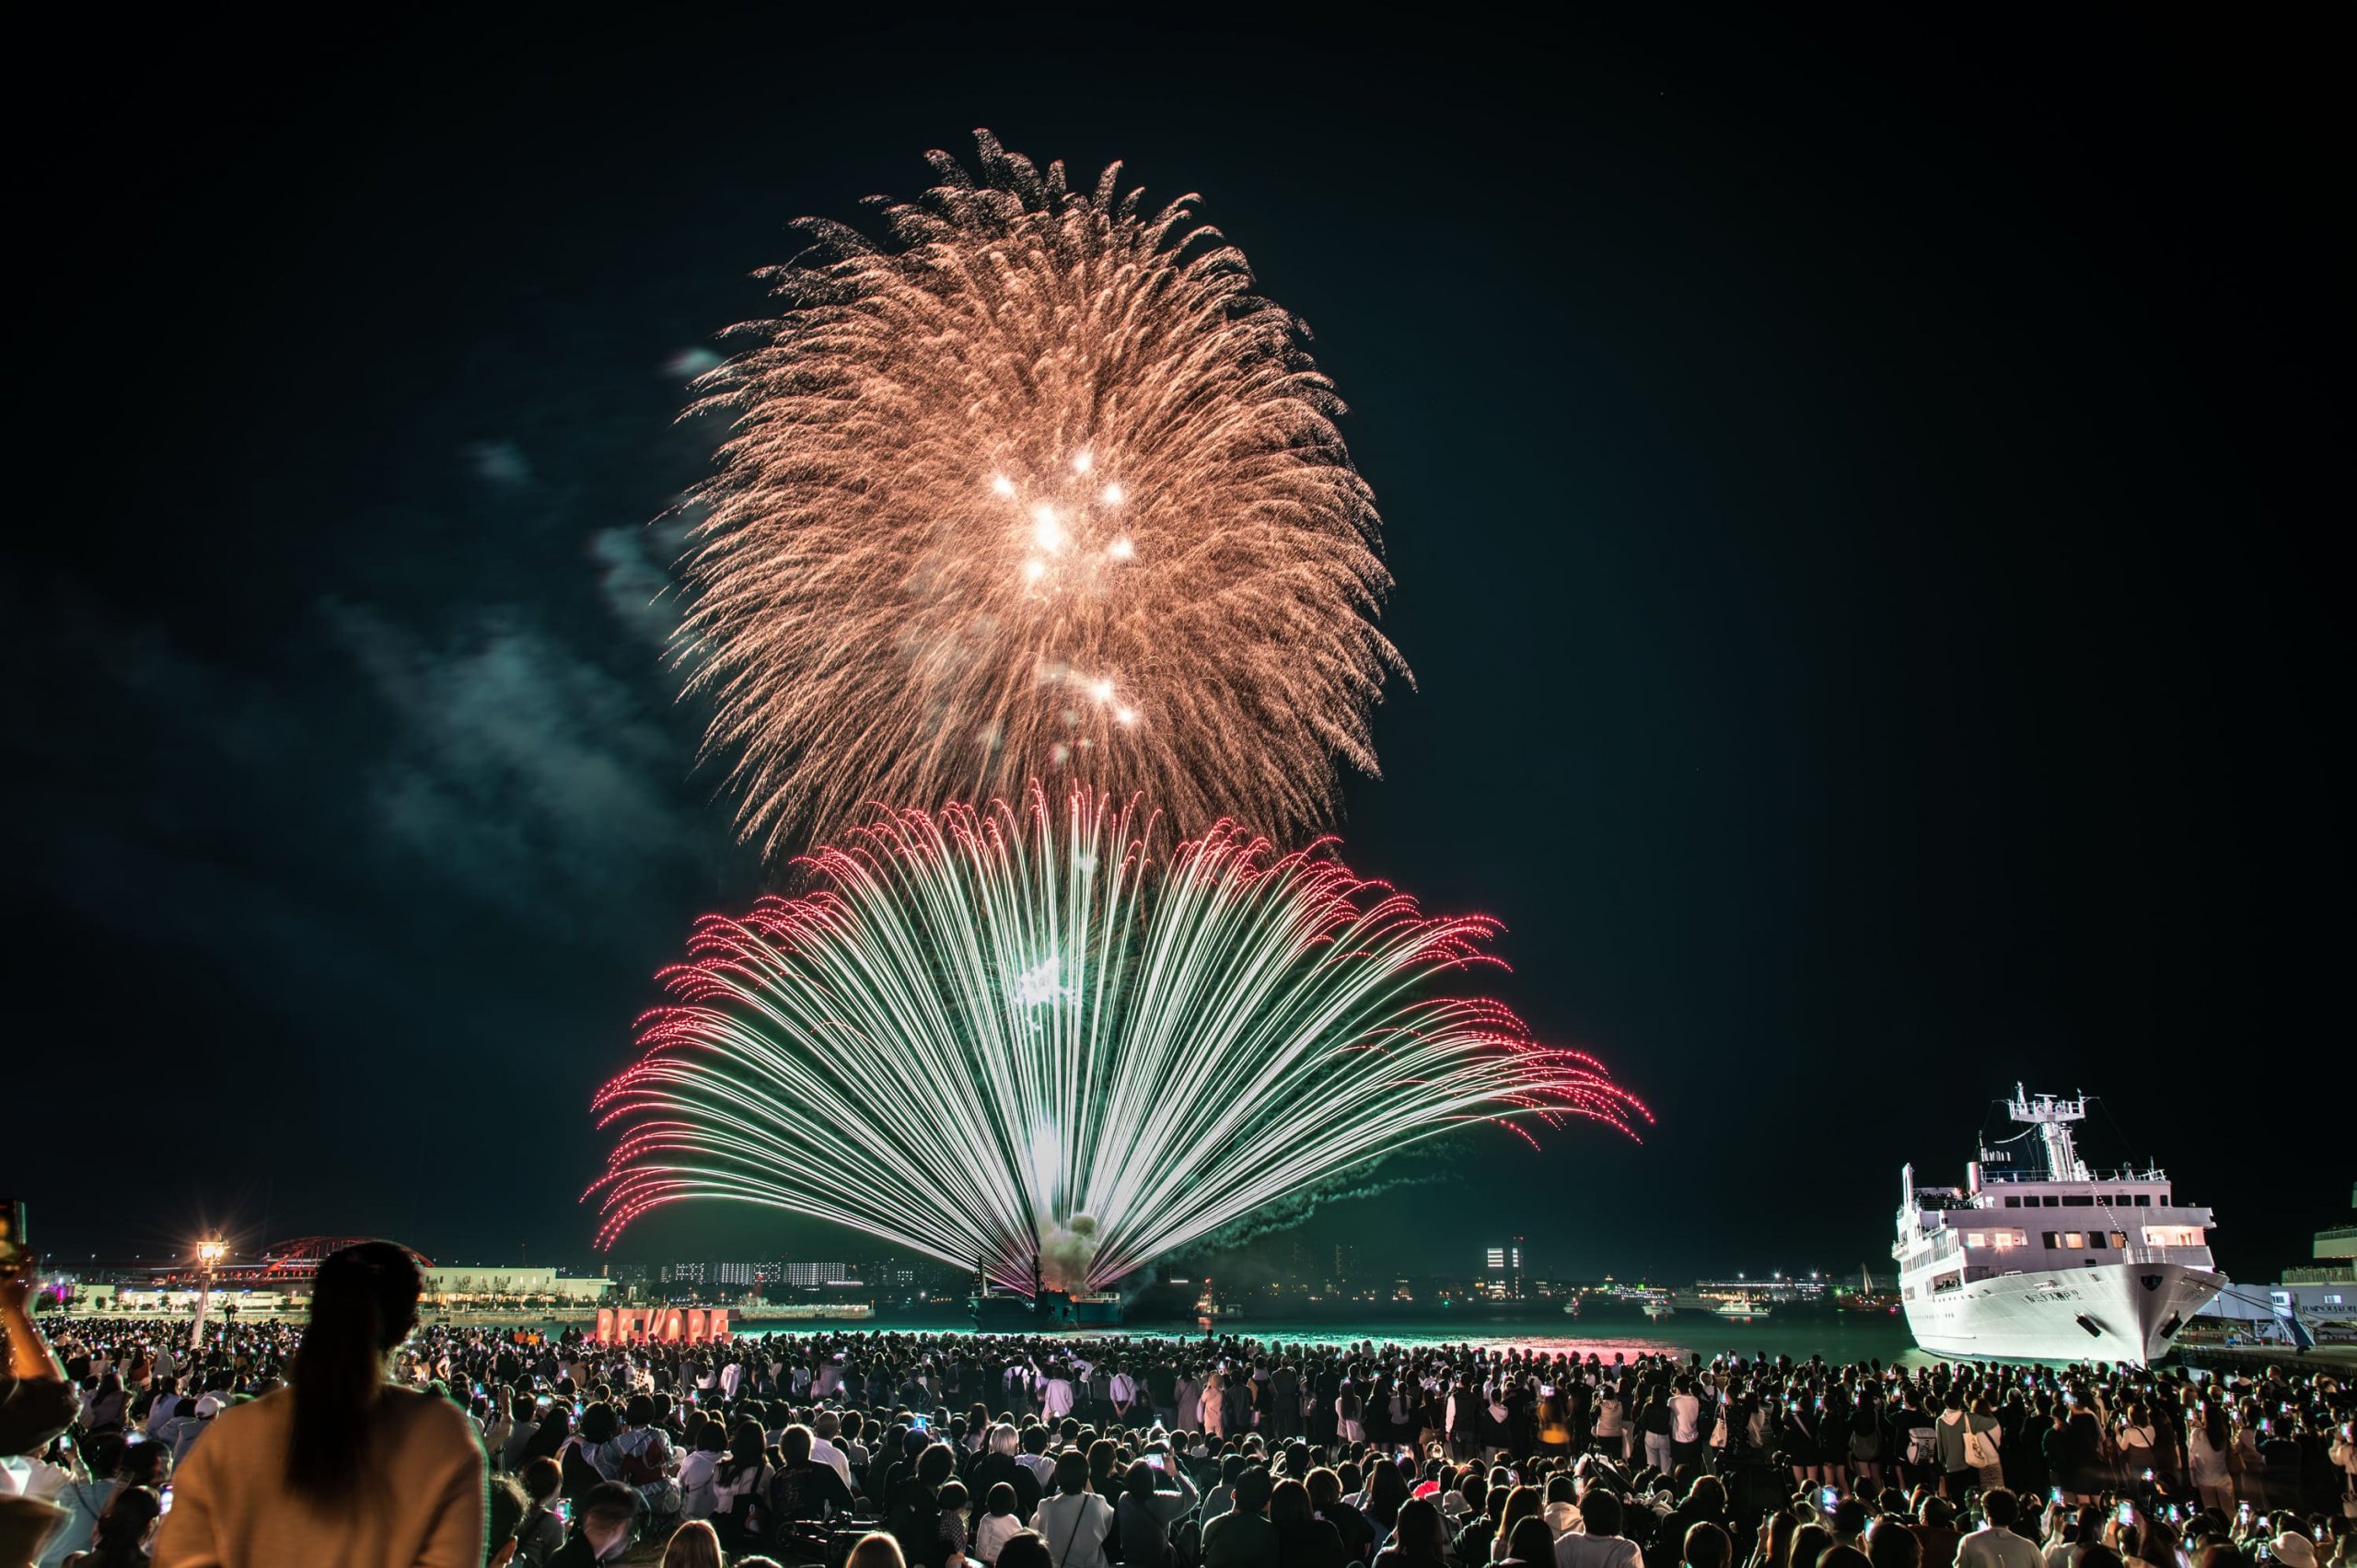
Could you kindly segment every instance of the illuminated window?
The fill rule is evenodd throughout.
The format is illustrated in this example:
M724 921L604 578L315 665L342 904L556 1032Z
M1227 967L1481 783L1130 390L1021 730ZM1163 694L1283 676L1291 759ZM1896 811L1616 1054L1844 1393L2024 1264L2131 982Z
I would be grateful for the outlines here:
M2201 1227L2180 1225L2146 1225L2142 1229L2146 1245L2164 1247L2199 1247L2204 1244L2205 1232Z
M2086 1246L2085 1233L2071 1232L2061 1234L2061 1244L2066 1249L2081 1249Z
M2002 1230L1991 1234L1991 1245L1997 1249L2009 1249L2026 1246L2026 1236L2024 1232L2017 1230Z
M1967 1248L1979 1249L1986 1247L1988 1243L1986 1232L1973 1231L1965 1233L1964 1244Z
M2109 1246L2114 1249L2124 1249L2129 1244L2128 1233L2115 1230L2109 1233Z

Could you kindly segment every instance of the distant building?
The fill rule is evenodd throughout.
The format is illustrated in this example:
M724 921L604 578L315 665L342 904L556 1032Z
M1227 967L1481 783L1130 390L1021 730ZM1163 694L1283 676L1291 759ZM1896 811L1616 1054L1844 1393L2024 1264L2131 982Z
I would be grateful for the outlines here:
M1720 1278L1697 1280L1695 1292L1708 1300L1740 1297L1776 1303L1817 1303L1827 1299L1828 1283L1816 1272L1805 1277L1777 1272L1760 1279L1739 1274L1732 1279Z
M1491 1294L1511 1297L1523 1295L1527 1278L1524 1250L1525 1237L1516 1236L1485 1249L1483 1255L1482 1283Z
M2357 1284L2357 1225L2341 1225L2315 1232L2311 1264L2285 1269L2281 1283L2287 1285ZM2357 1210L2357 1186L2352 1186L2351 1207ZM2336 1306L2354 1304L2335 1300L2330 1304Z
M2295 1313L2323 1323L2346 1324L2357 1321L2357 1225L2343 1224L2314 1232L2311 1263L2285 1268L2276 1286L2228 1286L2201 1308L2200 1316L2257 1324ZM2357 1210L2357 1186L2352 1186L2351 1207Z
M852 1280L854 1274L848 1263L837 1261L790 1261L783 1265L782 1283L796 1288L814 1289Z
M575 1278L562 1275L555 1268L496 1265L477 1267L435 1267L424 1270L426 1298L447 1306L463 1299L504 1298L549 1298L570 1303L593 1303L604 1300L616 1283L607 1277Z

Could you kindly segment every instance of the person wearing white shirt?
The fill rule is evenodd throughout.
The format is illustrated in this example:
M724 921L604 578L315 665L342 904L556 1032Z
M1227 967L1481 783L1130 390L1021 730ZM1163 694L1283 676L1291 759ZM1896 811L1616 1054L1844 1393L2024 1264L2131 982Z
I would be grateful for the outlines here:
M1672 1423L1670 1436L1674 1463L1692 1463L1699 1458L1701 1440L1701 1401L1696 1394L1691 1377L1679 1377L1667 1402Z
M1043 1494L1052 1489L1055 1462L1043 1452L1047 1435L1044 1427L1029 1427L1023 1432L1021 1440L1024 1451L1015 1456L1016 1461L1033 1476L1039 1484Z
M1115 1509L1107 1500L1089 1490L1090 1474L1086 1458L1076 1449L1067 1449L1055 1467L1056 1493L1043 1499L1030 1524L1046 1539L1054 1568L1106 1568L1105 1540L1115 1521Z
M1608 1388L1596 1401L1593 1430L1594 1443L1610 1458L1625 1461L1629 1456L1627 1437L1626 1407L1617 1392Z
M824 1463L836 1471L848 1489L852 1486L849 1457L832 1442L814 1437L811 1458L818 1462Z
M1956 1568L2044 1568L2044 1560L2036 1544L2013 1531L2012 1527L2018 1519L2018 1502L2012 1493L2000 1486L1984 1493L1980 1502L1987 1525L1957 1542Z
M145 1437L152 1441L159 1438L167 1425L180 1413L179 1408L181 1397L175 1392L158 1391L152 1400L144 1428Z
M835 1441L841 1431L839 1421L831 1411L821 1411L813 1423L814 1434L811 1458L835 1470L847 1490L853 1490L851 1458L844 1446Z
M1620 1497L1606 1488L1592 1488L1579 1500L1577 1527L1557 1537L1554 1547L1557 1568L1641 1568L1641 1551L1634 1541L1620 1534L1625 1517Z

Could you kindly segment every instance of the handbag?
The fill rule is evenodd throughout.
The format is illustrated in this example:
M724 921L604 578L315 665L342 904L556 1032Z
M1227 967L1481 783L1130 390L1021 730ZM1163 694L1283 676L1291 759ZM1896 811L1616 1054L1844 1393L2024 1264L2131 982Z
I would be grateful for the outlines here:
M1968 1466L1976 1469L1986 1469L1997 1467L2001 1462L1997 1443L1990 1433L1976 1429L1968 1429L1964 1435L1964 1454Z
M1717 1415L1708 1440L1708 1446L1714 1449L1724 1449L1728 1441L1728 1426L1725 1413L1723 1409Z

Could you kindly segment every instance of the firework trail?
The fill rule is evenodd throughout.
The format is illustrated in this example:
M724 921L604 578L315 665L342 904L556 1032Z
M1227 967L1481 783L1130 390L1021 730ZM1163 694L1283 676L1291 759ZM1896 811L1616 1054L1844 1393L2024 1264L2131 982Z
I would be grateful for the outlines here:
M1156 816L1078 788L1054 796L1035 786L1022 805L884 812L806 861L812 890L698 923L688 960L662 976L674 1001L640 1020L641 1058L600 1092L597 1110L619 1141L600 1182L602 1246L652 1207L693 1198L735 1199L831 1220L1029 1290L1036 1256L1054 1288L1095 1288L1263 1204L1469 1121L1597 1120L1628 1132L1650 1115L1589 1056L1539 1044L1502 1004L1453 993L1466 971L1492 964L1489 920L1423 916L1405 895L1352 876L1326 842L1287 855L1225 822L1171 847Z
M1040 776L1143 790L1191 831L1227 815L1279 835L1322 821L1333 803L1335 757L1375 773L1367 717L1387 674L1406 668L1371 621L1387 587L1373 501L1332 424L1341 405L1307 354L1297 319L1257 295L1245 257L1178 201L1151 212L1109 167L1091 191L1068 189L1061 163L1041 171L980 132L979 177L943 153L929 155L940 183L913 203L878 203L883 238L814 219L812 250L770 273L784 315L737 329L754 346L704 377L694 411L723 410L734 422L682 567L689 595L677 646L691 688L712 698L706 752L732 759L741 831L778 854L804 825L824 835L877 799L922 806L1016 796Z

